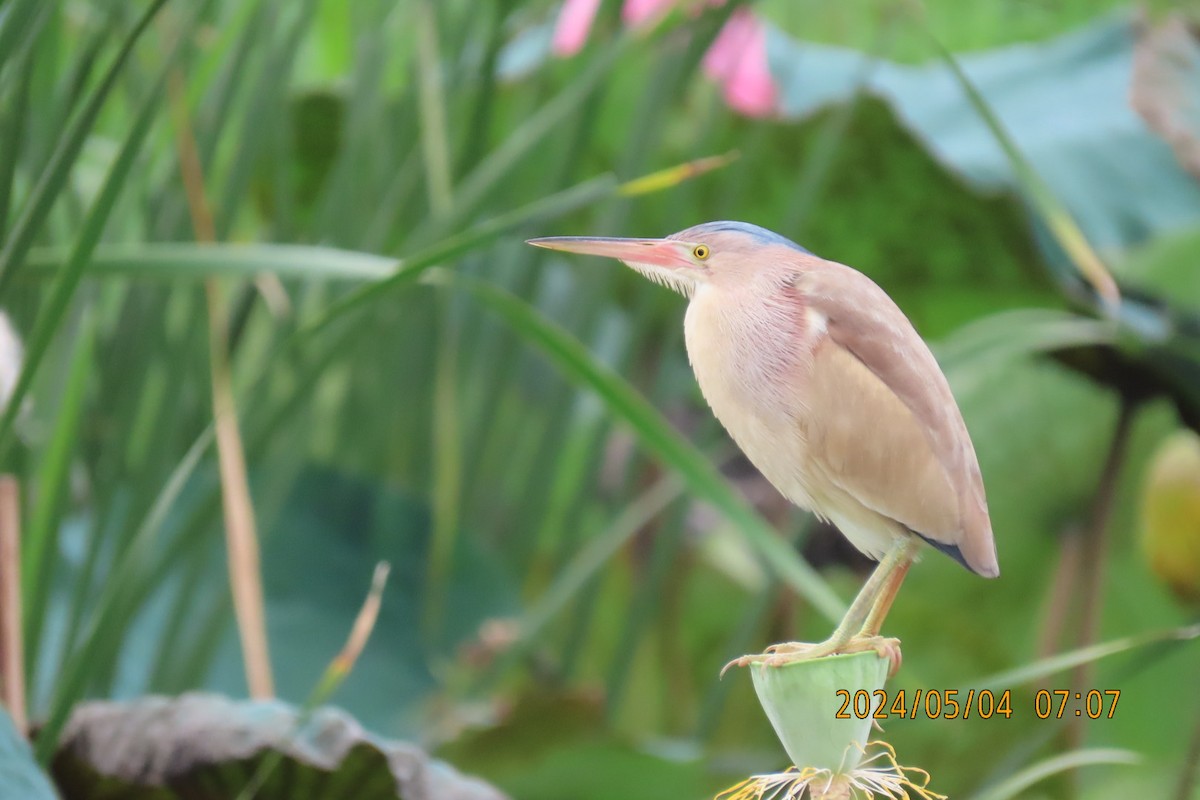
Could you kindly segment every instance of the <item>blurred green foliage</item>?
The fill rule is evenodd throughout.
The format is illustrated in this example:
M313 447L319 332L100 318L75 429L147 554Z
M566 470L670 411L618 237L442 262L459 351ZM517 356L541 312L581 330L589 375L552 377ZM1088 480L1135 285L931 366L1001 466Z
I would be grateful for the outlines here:
M34 718L61 721L79 699L208 688L245 693L227 588L209 393L209 346L202 276L218 276L228 297L232 369L263 546L270 637L281 696L299 702L341 645L378 558L393 562L394 573L372 641L337 699L373 730L421 739L520 798L704 796L783 759L744 675L715 680L721 663L773 640L824 637L828 621L784 584L752 534L769 520L809 553L830 553L827 535L764 496L699 398L681 345L682 300L615 265L546 257L521 244L526 236L568 233L659 236L706 219L739 218L776 229L877 279L935 344L975 440L988 490L1004 576L986 583L934 553L913 571L887 626L905 642L905 666L894 688L949 688L1039 658L1041 636L1061 609L1052 592L1068 533L1085 524L1118 413L1118 393L1042 356L1061 347L1109 345L1142 359L1156 325L1168 325L1178 386L1195 386L1200 220L1111 256L1119 279L1146 294L1109 327L1047 267L1060 259L1018 193L983 194L929 153L883 102L865 93L796 121L742 120L726 109L696 66L729 8L676 17L655 32L620 33L611 2L584 52L506 81L497 74L504 46L553 19L555 3L284 0L167 4L135 42L136 3L6 0L0 17L0 302L26 340L28 393L0 426L0 467L23 486L27 660ZM1117 717L1088 726L1087 743L1141 751L1144 766L1103 769L1039 786L1044 796L1124 797L1131 781L1170 786L1199 709L1179 700L1198 670L1195 646L1163 645L1096 663L1092 686L1123 690ZM1014 687L1012 720L889 722L885 733L906 762L930 769L936 789L963 797L1069 746L1060 726L1034 717L1031 685ZM1187 622L1138 557L1131 533L1134 492L1148 452L1179 418L1158 398L1138 409L1115 497L1101 639L1131 635ZM909 62L932 59L926 34L899 5L764 1L755 9L788 33ZM956 53L1064 33L1117 3L942 2L926 5L928 27ZM182 92L220 242L219 251L197 245L180 171L179 130L166 101L173 75ZM672 165L737 149L735 164L649 195L621 196L619 183ZM834 555L788 575L813 596L857 589L856 561ZM1097 200L1117 210L1137 207L1136 193L1112 191ZM708 463L719 464L747 501L713 478Z

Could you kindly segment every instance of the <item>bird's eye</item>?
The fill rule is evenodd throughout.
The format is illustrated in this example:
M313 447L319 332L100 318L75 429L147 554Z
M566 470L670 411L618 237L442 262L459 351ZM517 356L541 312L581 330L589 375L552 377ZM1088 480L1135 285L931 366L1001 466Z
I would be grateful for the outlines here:
M703 260L707 259L710 253L709 246L701 244L696 246L693 250L693 255L699 260Z

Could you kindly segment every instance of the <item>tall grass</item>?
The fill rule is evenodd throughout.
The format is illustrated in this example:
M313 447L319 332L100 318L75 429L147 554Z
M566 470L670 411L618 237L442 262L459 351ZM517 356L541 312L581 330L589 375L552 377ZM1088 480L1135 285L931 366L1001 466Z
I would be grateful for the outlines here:
M539 294L529 255L495 243L596 203L627 209L619 181L573 165L590 131L569 121L579 108L596 103L619 58L652 59L670 82L646 89L644 108L663 106L662 92L681 88L727 9L688 22L690 45L663 49L655 38L618 37L521 88L522 100L509 99L495 71L509 8L501 2L472 18L461 4L422 4L413 27L405 6L357 6L352 10L268 1L249 4L211 2L186 9L157 1L132 18L125 7L15 4L4 21L4 130L12 143L4 195L13 212L0 250L0 301L27 333L27 355L15 395L0 424L5 467L17 475L32 508L25 543L25 632L35 714L49 720L39 745L44 758L74 701L111 690L131 627L151 597L167 593L172 625L208 630L227 619L225 601L195 607L197 568L216 548L214 499L238 490L239 480L214 482L206 352L228 348L228 372L246 452L260 498L295 472L275 465L281 439L295 440L288 457L329 459L346 469L385 476L431 498L435 518L430 574L446 576L461 530L483 538L517 575L553 572L589 535L559 542L579 513L598 520L615 500L594 495L587 480L544 487L558 499L550 510L536 488L557 474L592 475L610 419L625 419L649 449L689 475L691 487L723 507L827 614L839 608L828 588L716 477L707 460L622 380L535 311L472 280L511 326L500 329L466 299L443 290L431 316L425 289L413 279L432 266L447 263L533 298ZM611 416L592 417L566 463L552 445L577 423L567 384L542 372L540 398L517 376L531 365L516 343L531 337L558 348L568 381L595 388ZM201 676L218 640L185 641L166 631L146 689L178 685L171 675ZM351 83L305 86L296 82L298 53L329 46ZM603 294L612 276L585 279L597 292L572 315L628 328L635 318L612 318ZM638 158L624 165L625 179L668 165L654 148L655 125L644 118ZM85 556L78 565L63 562L61 532L73 519L85 532ZM509 450L515 437L533 443L520 468L466 457ZM462 37L490 42L487 71L476 73ZM332 45L313 32L333 20L356 46ZM431 618L440 625L445 580L434 580L427 595ZM302 390L323 385L336 370L341 390L332 404ZM52 637L52 610L67 585L67 625ZM170 75L185 76L172 93L182 105L170 120L163 92ZM57 103L27 103L30 85L52 89ZM667 174L649 184L668 192L693 170ZM211 197L211 229L197 215L199 193ZM294 241L306 249L248 246L246 240ZM397 258L373 263L351 251L383 249ZM284 299L258 278L269 272L283 277ZM38 147L35 132L53 129L59 121L54 147ZM98 189L81 177L98 166L108 172ZM493 496L500 474L516 490L506 499ZM543 532L533 549L516 541L533 529ZM115 134L121 146L110 158L100 146ZM689 148L670 154L677 162L706 154ZM207 312L222 336L205 341ZM472 424L489 407L495 417L484 429ZM198 277L209 281L209 299L199 294ZM435 629L434 648L453 643ZM379 210L373 220L345 208ZM524 121L496 117L520 108ZM219 394L225 368L213 368Z
M0 7L0 306L23 331L27 350L14 397L0 416L0 470L17 478L25 514L22 567L26 677L44 760L76 701L121 690L176 692L204 684L233 621L229 585L209 585L223 547L222 499L272 531L299 473L314 463L400 489L430 512L425 548L387 554L397 566L420 559L424 654L432 679L456 700L536 680L605 684L608 720L712 742L720 737L730 685L688 683L777 632L818 631L841 611L842 586L798 555L814 528L793 518L769 521L720 472L730 447L703 407L680 355L679 301L611 265L545 261L521 240L550 232L656 235L720 215L818 234L854 126L876 124L864 97L803 128L737 119L698 76L700 60L736 2L638 33L620 30L610 3L584 53L513 78L504 71L554 15L553 3L212 1L195 4L11 0ZM1051 313L992 319L967 330L942 352L978 385L986 368L1037 351L1113 340L1110 326ZM481 553L521 600L512 648L469 682L456 681L461 645L476 635L457 601L472 552ZM974 283L1054 297L1026 276L971 274ZM1085 243L1067 242L1106 298L1102 269ZM1076 233L1042 187L1031 183L1062 237ZM889 17L877 39L882 54L901 23ZM647 698L665 698L664 709L646 712ZM272 664L282 686L292 665ZM244 476L229 448L244 448Z

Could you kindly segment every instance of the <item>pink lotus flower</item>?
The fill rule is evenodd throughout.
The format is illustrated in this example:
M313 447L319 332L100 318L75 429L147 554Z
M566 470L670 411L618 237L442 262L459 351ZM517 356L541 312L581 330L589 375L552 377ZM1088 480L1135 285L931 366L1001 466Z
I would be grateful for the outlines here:
M769 69L766 50L766 31L761 21L748 9L744 7L735 10L705 55L703 62L704 71L709 77L722 85L725 99L731 108L747 116L758 117L769 115L776 107L777 89Z
M568 57L577 53L585 43L599 7L600 0L566 0L559 14L552 41L552 52L559 57Z
M762 21L746 8L738 8L731 16L704 57L703 66L705 74L721 86L726 103L737 112L750 117L768 117L776 108L778 90L769 69L766 50L766 31ZM556 23L552 44L553 53L561 57L568 57L578 52L587 40L601 0L565 0ZM653 22L676 4L677 0L625 0L622 10L622 19L627 28L641 27ZM713 5L722 5L726 0L708 0Z

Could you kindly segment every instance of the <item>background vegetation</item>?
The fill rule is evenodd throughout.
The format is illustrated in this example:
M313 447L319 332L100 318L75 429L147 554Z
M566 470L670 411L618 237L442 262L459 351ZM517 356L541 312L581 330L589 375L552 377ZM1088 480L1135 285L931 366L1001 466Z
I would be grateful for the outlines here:
M1200 87L1199 57L1172 82L1133 89L1154 131L1126 104L1137 65L1155 64L1169 8L1134 10L1115 2L862 4L763 0L781 113L754 121L730 112L698 63L736 3L627 32L606 2L586 49L567 60L546 53L556 3L281 0L174 2L3 0L0 4L0 303L24 345L24 359L0 364L17 389L0 422L0 465L20 495L23 673L37 756L48 765L72 709L83 700L205 689L305 703L343 645L380 559L393 566L370 642L333 699L378 735L414 739L518 798L703 797L784 759L743 675L715 676L727 659L784 638L820 639L867 566L839 538L781 502L738 455L699 398L681 343L682 300L609 263L547 256L523 245L527 236L575 233L659 236L706 219L744 219L772 228L876 278L936 345L977 446L989 495L1004 577L989 583L934 555L913 570L887 626L906 646L897 688L1011 688L1012 719L888 722L885 737L953 797L1166 797L1179 786L1199 713L1194 615L1165 589L1137 549L1137 499L1148 456L1167 432L1199 419L1200 188L1181 158L1200 131L1182 110ZM1115 717L1085 724L1037 720L1032 697L1042 687L1122 690ZM1083 232L1124 285L1124 300L1108 307L1079 275L1094 256ZM1004 783L1057 760L1030 790ZM261 607L253 558L261 544Z

